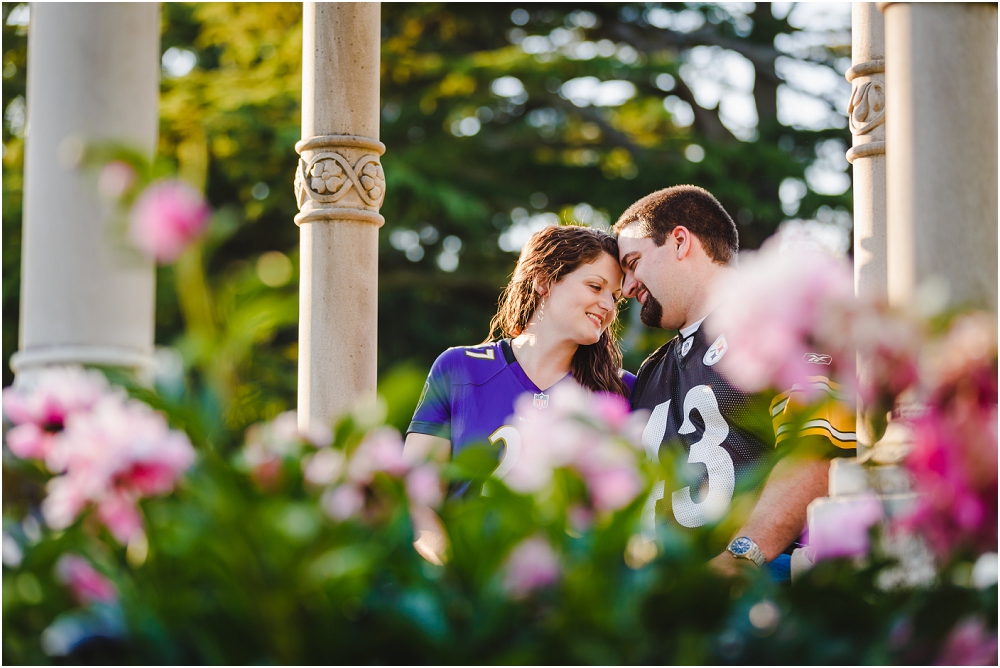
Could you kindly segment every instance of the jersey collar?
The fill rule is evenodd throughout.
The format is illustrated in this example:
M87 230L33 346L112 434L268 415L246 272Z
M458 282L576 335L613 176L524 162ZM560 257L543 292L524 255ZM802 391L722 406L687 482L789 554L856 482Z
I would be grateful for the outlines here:
M681 335L682 339L687 339L696 332L707 317L707 316L688 326L679 330L679 334Z
M557 385L566 381L572 378L572 372L568 373L554 384L545 390L538 388L535 384L527 375L515 357L510 343L510 339L503 339L500 343L505 360L510 370L526 390L533 393L543 393L548 392Z

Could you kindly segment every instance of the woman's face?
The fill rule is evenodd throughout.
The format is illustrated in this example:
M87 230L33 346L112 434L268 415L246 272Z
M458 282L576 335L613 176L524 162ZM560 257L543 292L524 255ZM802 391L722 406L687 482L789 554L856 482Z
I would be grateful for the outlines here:
M581 345L591 345L597 342L602 334L612 322L616 314L616 303L621 294L623 275L616 259L603 252L595 261L580 266L556 283L551 285L545 298L543 322L558 330L561 335Z

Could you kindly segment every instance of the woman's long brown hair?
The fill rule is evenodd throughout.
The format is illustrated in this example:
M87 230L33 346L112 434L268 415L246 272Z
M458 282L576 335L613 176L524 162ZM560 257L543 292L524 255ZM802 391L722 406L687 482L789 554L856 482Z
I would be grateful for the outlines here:
M504 338L512 338L522 334L538 305L540 296L534 287L535 283L549 285L556 283L582 265L592 263L605 253L618 260L618 247L616 239L604 231L578 226L550 226L532 235L522 250L511 279L500 297L498 311L491 321L488 342ZM571 362L571 373L576 381L592 391L604 391L628 397L628 389L619 375L622 359L617 336L617 323L614 319L595 345L580 345Z

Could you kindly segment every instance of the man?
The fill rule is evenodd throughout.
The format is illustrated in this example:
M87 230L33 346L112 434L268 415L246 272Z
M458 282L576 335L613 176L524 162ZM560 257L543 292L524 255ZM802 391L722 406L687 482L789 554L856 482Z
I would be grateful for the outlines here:
M655 537L655 523L665 517L691 528L722 518L739 483L761 473L769 451L775 447L774 429L781 425L788 392L768 404L733 387L715 366L729 348L723 335L710 341L700 326L716 307L714 285L735 278L739 236L731 218L711 193L694 186L676 186L649 194L628 208L613 227L619 238L619 258L625 277L622 294L639 300L641 321L648 326L679 331L678 335L652 354L641 366L632 397L633 408L652 411L642 441L651 457L660 457L662 445L681 443L687 452L690 471L700 476L698 483L676 490L665 490L662 482L655 486L643 515L644 534L649 540ZM805 525L807 504L826 493L829 467L828 457L783 458L770 473L752 512L727 549L711 562L720 573L737 573L743 564L774 562L801 534ZM817 432L829 438L833 454L855 455L853 414L842 409L835 415L825 415L833 428ZM786 426L779 440L789 435Z

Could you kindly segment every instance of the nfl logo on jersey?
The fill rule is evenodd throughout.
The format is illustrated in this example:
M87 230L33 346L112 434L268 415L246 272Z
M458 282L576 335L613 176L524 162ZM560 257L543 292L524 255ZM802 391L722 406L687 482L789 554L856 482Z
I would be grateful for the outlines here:
M548 404L549 396L543 393L535 393L533 396L533 406L538 409L542 409L546 408Z

